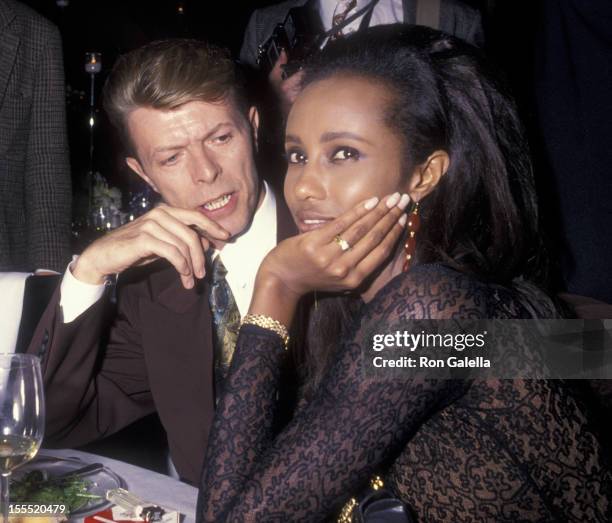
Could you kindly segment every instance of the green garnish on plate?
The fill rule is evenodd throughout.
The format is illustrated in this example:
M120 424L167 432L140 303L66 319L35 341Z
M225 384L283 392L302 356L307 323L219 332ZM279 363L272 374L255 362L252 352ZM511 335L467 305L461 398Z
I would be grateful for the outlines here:
M65 504L70 514L83 507L92 499L102 500L101 496L88 493L92 483L78 477L46 478L42 471L35 470L26 473L18 479L11 479L10 494L11 502L18 503Z

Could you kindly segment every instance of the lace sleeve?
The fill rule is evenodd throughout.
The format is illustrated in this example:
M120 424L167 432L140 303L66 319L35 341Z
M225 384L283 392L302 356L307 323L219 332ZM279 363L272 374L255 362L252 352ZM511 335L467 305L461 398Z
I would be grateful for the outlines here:
M319 521L338 511L347 498L359 491L370 476L395 459L418 428L432 413L464 394L468 387L467 383L454 380L377 380L365 377L362 347L366 342L362 333L369 332L374 323L379 329L398 328L405 319L482 317L487 314L487 302L476 289L440 275L416 279L412 273L395 278L367 307L351 339L342 344L321 386L313 398L275 438L272 430L282 351L279 340L255 327L244 328L239 338L229 378L229 386L217 412L205 466L198 508L199 521Z

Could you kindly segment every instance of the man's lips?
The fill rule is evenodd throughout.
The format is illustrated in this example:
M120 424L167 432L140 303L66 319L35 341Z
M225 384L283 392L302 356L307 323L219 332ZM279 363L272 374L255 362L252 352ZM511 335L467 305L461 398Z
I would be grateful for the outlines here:
M302 233L317 229L325 225L334 219L334 217L312 212L298 212L296 215L297 223L296 223L299 230Z
M235 209L238 199L238 193L234 192L226 193L208 201L204 204L200 205L198 208L202 213L208 216L219 218L230 214Z

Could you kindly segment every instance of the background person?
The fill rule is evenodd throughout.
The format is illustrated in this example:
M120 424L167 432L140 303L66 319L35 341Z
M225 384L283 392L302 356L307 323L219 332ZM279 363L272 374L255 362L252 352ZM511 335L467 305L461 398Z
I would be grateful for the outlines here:
M0 0L0 271L14 271L27 272L37 269L62 270L70 258L71 186L65 116L64 74L60 36L55 26L26 6L13 0Z
M445 0L434 2L422 0L327 0L289 0L265 8L257 9L252 14L246 29L240 53L241 62L257 69L258 48L270 38L277 24L283 23L290 10L300 6L310 11L309 18L318 24L318 31L323 32L329 31L371 4L371 8L366 10L359 16L342 28L340 35L348 35L363 28L386 24L399 23L428 25L464 39L475 45L482 45L484 38L481 17L477 10L458 0ZM288 61L287 53L283 53L269 75L269 82L286 111L297 95L302 74L297 74L283 79L283 67ZM436 5L432 13L426 12L432 3Z

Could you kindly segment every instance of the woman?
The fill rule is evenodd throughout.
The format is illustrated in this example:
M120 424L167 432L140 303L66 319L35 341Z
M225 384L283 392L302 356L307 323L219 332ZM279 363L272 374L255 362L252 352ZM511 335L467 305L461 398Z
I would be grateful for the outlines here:
M286 198L301 234L277 246L261 265L249 314L243 324L226 386L218 408L205 466L198 511L200 521L319 521L338 515L344 503L378 473L421 521L607 520L610 479L600 447L578 402L562 384L553 381L505 380L476 381L407 379L393 381L366 377L363 350L371 344L370 332L393 333L412 319L511 318L548 317L556 314L551 301L531 283L541 277L536 207L526 146L512 103L503 95L471 48L438 32L421 28L397 30L374 28L365 39L348 39L331 47L307 71L305 86L287 118L286 149L289 164L285 186ZM284 356L284 325L290 325L299 299L313 290L344 291L357 288L362 306L340 303L341 312L354 311L353 322L330 339L334 327L328 307L320 303L310 328L311 345L301 370L306 370L305 394L290 422L277 435L274 430L280 371ZM409 199L422 221L419 229L413 209L406 219Z

